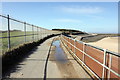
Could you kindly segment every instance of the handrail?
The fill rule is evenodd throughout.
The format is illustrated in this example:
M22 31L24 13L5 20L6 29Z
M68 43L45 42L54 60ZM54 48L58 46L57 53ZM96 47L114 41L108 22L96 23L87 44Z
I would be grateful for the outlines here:
M103 74L102 78L104 78L104 69L105 71L104 67L105 68L109 70L108 75L109 78L110 76L110 72L111 72L117 76L120 77L120 74L119 74L115 71L112 69L111 70L111 65L110 67L111 63L111 58L112 60L111 55L113 55L119 57L120 57L120 55L114 52L112 52L108 50L104 49L94 46L91 45L83 42L81 41L76 40L72 38L62 35L60 36L65 36L61 38L66 41L66 42L72 46L77 49L85 55L87 56L102 66L103 66L103 71L102 76ZM86 45L99 50L104 51L104 60L103 61L105 62L102 63L97 60L83 51L78 48L70 42L63 38L65 37L78 42ZM110 60L109 64L110 64L109 66L105 65L106 59L106 53L111 54L110 56ZM86 66L88 66L81 60L79 60ZM100 76L97 76L94 74L97 78ZM73 50L72 52L74 53ZM74 55L76 55L75 53ZM93 71L92 73L94 73ZM87 68L88 68L89 67L87 67Z
M77 41L77 42L86 44L88 46L98 49L102 51L104 51L104 49L96 46L91 45L81 41L74 39L70 37L67 38L71 39ZM113 55L120 57L120 54L117 53L106 49L106 52ZM64 34L64 36L65 36L65 35Z

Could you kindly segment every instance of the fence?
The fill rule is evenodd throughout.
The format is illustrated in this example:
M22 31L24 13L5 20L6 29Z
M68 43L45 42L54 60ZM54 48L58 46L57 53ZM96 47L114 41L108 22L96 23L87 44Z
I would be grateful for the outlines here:
M96 77L99 79L105 79L105 78L109 80L109 79L113 78L116 79L120 79L120 71L119 67L120 63L119 65L120 59L119 60L120 56L120 55L116 53L108 51L109 50L99 48L85 43L80 41L78 41L69 37L67 37L63 35L61 35L61 40L64 42L68 49L70 49L77 58L78 59L79 59L82 64L82 65L86 66L86 68L90 70L94 75Z
M57 34L58 32L46 29L41 27L35 26L35 25L20 21L9 17L9 15L7 16L0 15L0 19L2 22L1 27L2 25L0 32L2 35L0 35L0 41L2 41L2 45L1 43L2 49L2 54L3 54L8 50L12 49L20 45L21 44L27 43L29 42L36 41L42 39L42 38L52 34Z

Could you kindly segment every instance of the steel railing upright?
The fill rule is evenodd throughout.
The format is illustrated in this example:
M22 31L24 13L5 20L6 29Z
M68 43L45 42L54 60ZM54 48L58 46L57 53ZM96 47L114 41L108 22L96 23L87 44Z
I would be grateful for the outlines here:
M10 20L9 19L10 19L8 14L8 48L9 50L11 48L10 41Z
M24 39L26 43L26 22L24 22L24 32L25 38Z
M113 52L112 52L108 50L104 49L94 46L88 44L81 41L76 40L72 38L62 35L61 36L61 40L65 45L74 55L82 64L83 65L89 70L90 70L90 71L96 78L104 80L105 79L109 80L109 79L113 78L114 79L120 79L120 72L118 64L119 66L120 64L118 62L120 61L119 58L120 58L120 54ZM72 44L72 41L74 41L74 44ZM79 48L82 47L82 49ZM73 48L74 50L71 49ZM82 45L79 45L80 44ZM104 57L101 57L102 56Z

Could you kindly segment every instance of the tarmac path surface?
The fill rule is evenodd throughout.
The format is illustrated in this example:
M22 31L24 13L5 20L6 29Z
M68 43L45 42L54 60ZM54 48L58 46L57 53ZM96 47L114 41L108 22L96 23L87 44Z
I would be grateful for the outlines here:
M59 78L63 80L63 79L68 78L89 78L91 79L90 75L88 75L88 74L74 59L68 52L65 53L62 48L61 49L60 43L61 42L57 41L58 44L57 45L55 44L54 43L56 40L54 39L58 37L54 37L52 38L51 38L47 40L38 46L37 47L37 48L33 50L31 55L30 55L26 58L14 68L13 68L9 74L8 73L9 78ZM51 43L53 42L53 44ZM52 47L51 45L52 44Z

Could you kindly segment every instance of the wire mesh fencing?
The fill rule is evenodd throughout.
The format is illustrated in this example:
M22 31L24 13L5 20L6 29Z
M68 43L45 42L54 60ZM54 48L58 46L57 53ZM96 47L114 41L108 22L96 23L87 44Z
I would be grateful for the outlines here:
M5 53L5 52L9 50L17 47L22 44L31 42L39 40L49 35L53 34L57 34L60 32L50 30L40 27L36 26L32 24L31 24L21 21L11 18L10 17L9 15L5 16L4 15L0 15L0 19L2 22L0 30L0 40L2 44L0 45L1 47L1 55Z

